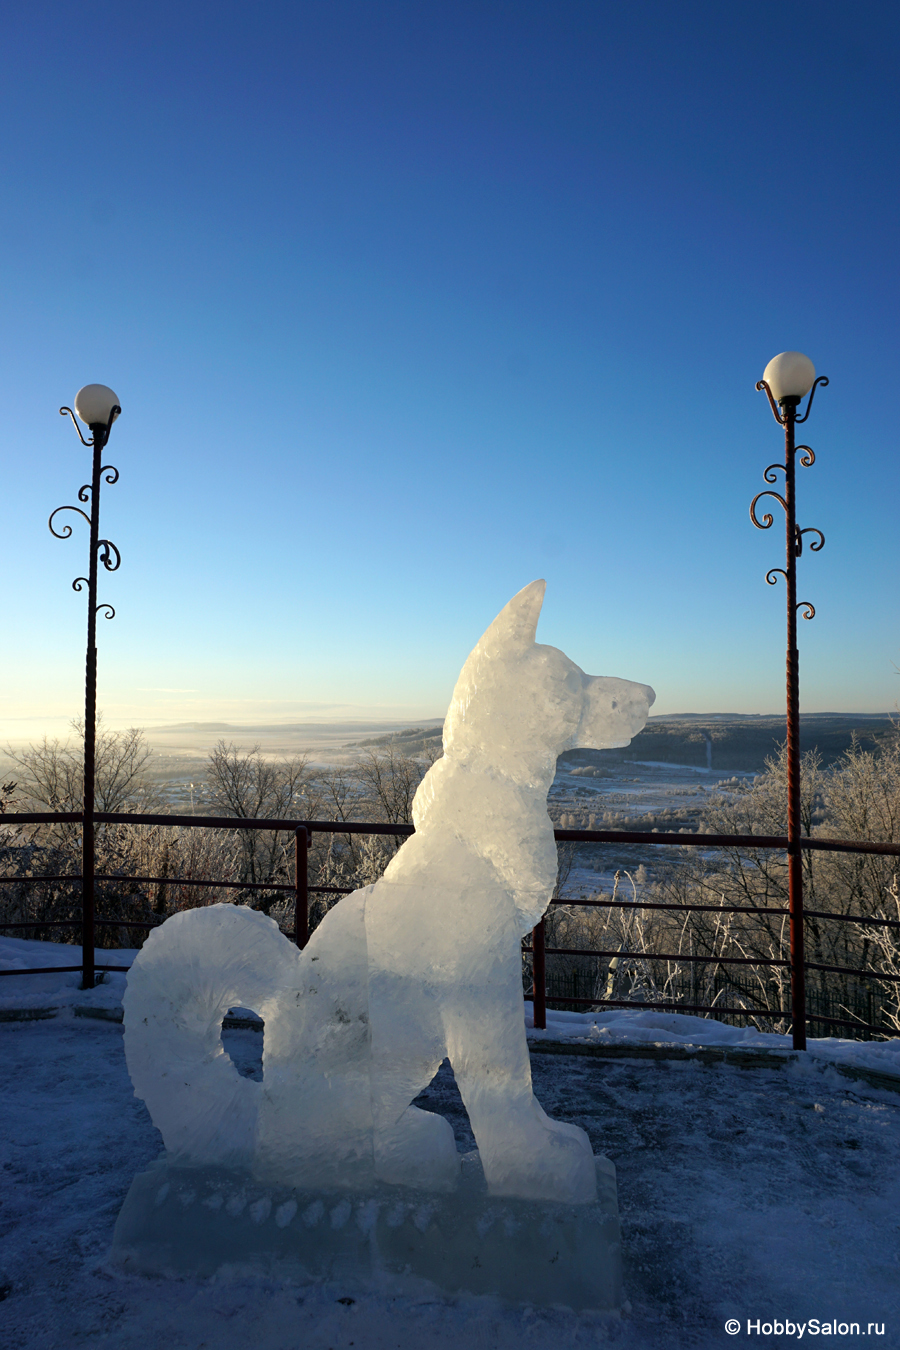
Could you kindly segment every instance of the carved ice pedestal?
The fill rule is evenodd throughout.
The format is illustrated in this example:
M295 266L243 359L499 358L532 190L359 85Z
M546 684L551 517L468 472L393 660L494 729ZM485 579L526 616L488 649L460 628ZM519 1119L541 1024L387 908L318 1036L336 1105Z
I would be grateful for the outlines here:
M328 1279L395 1293L414 1292L425 1280L445 1294L493 1294L515 1303L567 1306L575 1310L611 1310L621 1305L621 1254L615 1168L606 1158L596 1158L598 1202L576 1205L488 1196L477 1152L463 1157L460 1185L453 1193L429 1193L385 1185L367 1192L315 1192L263 1187L244 1174L215 1168L177 1168L160 1159L135 1178L116 1224L111 1259L122 1268L137 1273L207 1278L219 1272L249 1273L302 1281Z

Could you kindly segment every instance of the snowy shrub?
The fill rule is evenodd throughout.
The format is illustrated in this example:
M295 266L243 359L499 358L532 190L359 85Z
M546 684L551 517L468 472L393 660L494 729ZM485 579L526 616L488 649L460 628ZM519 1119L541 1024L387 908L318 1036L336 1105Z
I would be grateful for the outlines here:
M693 993L715 985L718 1001L735 1006L790 1009L790 979L787 967L767 967L764 962L789 958L788 920L782 912L788 908L787 859L781 850L682 850L668 855L643 899L673 903L710 905L709 911L688 913L672 911L654 926L655 950L744 958L746 966L686 966L680 980L683 1002L712 1002ZM866 925L838 921L834 916L877 917L897 877L897 859L885 855L803 851L806 960L817 965L871 969L876 955L884 956ZM900 736L874 755L855 743L830 770L823 770L815 751L803 756L801 776L801 828L805 836L896 843L900 838ZM711 793L701 829L713 833L786 835L786 751L767 761L767 771L745 788ZM872 997L872 981L828 970L808 970L806 977L809 1012L876 1022L881 999ZM741 905L745 912L725 915L724 905ZM784 1030L777 1020L762 1029Z
M175 825L97 824L95 837L96 917L100 920L147 921L148 930L173 912L228 900L263 910L286 928L293 928L294 904L291 894L257 887L293 884L295 839L290 831L200 829ZM246 752L221 740L210 754L199 802L202 814L248 819L291 819L409 823L414 792L440 747L430 745L417 757L391 747L364 752L352 767L313 770L305 757L274 763L256 746ZM0 886L0 920L35 923L30 935L80 943L80 929L50 930L41 924L80 919L81 823L55 822L0 833L0 875L21 880ZM20 781L3 786L2 810L75 812L82 809L83 732L77 721L73 741L47 740L11 757L20 771ZM109 732L98 728L95 807L103 812L168 814L168 803L149 777L150 750L140 730ZM309 857L309 885L354 888L376 881L402 842L402 837L348 834L314 832ZM142 932L103 924L97 928L97 946L139 945ZM310 921L314 928L338 895L310 896ZM210 888L197 883L210 880L234 882L234 889Z

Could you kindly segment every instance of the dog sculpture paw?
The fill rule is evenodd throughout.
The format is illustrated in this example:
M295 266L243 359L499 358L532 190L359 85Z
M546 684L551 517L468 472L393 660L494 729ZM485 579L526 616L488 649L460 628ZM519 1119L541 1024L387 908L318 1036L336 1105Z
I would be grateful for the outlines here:
M567 1203L582 1203L594 1200L596 1195L596 1173L593 1151L587 1134L579 1127L549 1119L533 1098L533 1116L507 1129L500 1147L486 1156L482 1148L482 1161L492 1194L510 1196L527 1196L534 1199Z
M437 1191L453 1191L459 1180L460 1160L452 1127L445 1118L410 1105L392 1128L374 1132L374 1159L376 1175L381 1182Z

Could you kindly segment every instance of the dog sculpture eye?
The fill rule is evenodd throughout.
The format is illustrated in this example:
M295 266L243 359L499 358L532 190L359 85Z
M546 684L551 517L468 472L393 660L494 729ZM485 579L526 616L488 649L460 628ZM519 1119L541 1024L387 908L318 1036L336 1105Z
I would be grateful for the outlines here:
M611 708L614 710L618 708L618 704L617 700L612 700L611 704Z

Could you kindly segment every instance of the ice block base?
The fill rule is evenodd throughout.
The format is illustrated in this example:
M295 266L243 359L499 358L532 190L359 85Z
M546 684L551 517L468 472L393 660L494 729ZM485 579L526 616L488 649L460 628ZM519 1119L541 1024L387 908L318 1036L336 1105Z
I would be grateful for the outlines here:
M174 1167L164 1157L135 1177L116 1224L110 1260L128 1272L207 1278L232 1272L307 1282L329 1278L396 1293L411 1292L425 1280L444 1293L493 1294L513 1303L598 1310L615 1310L622 1302L621 1250L615 1167L606 1158L596 1157L598 1200L593 1204L573 1205L488 1196L477 1152L463 1156L460 1186L453 1193L433 1193L386 1186L367 1192L316 1192L264 1187L246 1175L215 1168L189 1169Z

